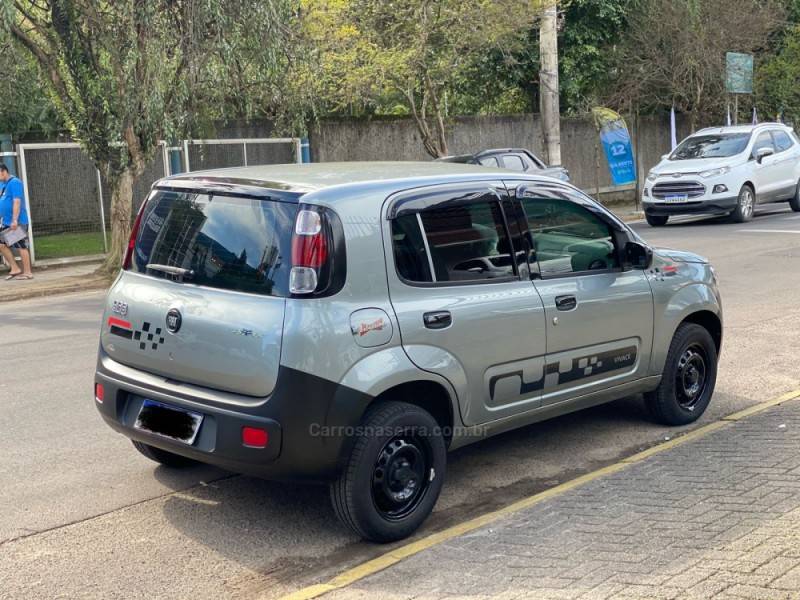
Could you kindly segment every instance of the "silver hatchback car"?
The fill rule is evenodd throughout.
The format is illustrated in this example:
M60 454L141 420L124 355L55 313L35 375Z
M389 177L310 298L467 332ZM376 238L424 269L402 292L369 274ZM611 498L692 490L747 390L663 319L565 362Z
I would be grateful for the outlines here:
M432 511L445 479L447 451L484 437L640 392L653 416L661 423L680 426L696 420L708 406L714 389L722 335L722 309L714 271L705 259L684 251L652 249L616 217L569 184L549 178L484 167L441 163L349 163L258 167L187 174L157 181L137 217L123 270L109 292L103 321L95 387L96 406L109 425L130 438L143 455L171 467L199 461L266 478L329 482L334 509L342 522L364 538L382 543L413 533Z

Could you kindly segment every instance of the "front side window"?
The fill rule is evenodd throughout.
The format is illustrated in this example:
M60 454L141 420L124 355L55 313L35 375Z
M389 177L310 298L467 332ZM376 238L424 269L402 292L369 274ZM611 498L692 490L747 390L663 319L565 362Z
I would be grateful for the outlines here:
M431 208L418 213L404 214L392 219L392 237L395 262L399 275L408 282L431 283L447 283L470 282L506 278L515 274L511 245L508 238L499 201L489 200Z
M696 135L688 138L681 143L669 157L671 161L713 158L721 158L734 156L746 150L750 137L750 133L729 133L727 134L710 134Z
M783 131L774 131L774 139L777 152L782 152L787 150L792 147L793 143L791 139L787 133Z
M490 156L479 159L479 163L484 166L499 167L498 159L494 156Z
M560 198L521 198L534 248L534 258L538 264L540 274L543 278L569 274L611 270L619 267L619 258L613 234L608 224L587 209L574 202Z
M773 142L772 135L768 132L763 132L759 134L753 146L753 155L754 157L759 149L766 148L771 149L775 152L775 147Z
M284 297L289 295L288 282L291 265L291 239L298 205L265 199L234 197L190 192L158 191L148 202L143 214L130 270L155 277L228 290ZM182 274L176 278L176 268Z

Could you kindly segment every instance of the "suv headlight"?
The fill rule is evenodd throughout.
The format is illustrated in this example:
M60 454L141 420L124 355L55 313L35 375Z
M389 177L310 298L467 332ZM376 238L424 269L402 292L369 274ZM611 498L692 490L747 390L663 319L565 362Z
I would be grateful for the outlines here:
M699 175L704 178L711 178L720 176L725 174L730 171L730 167L722 167L720 168L711 169L704 171L700 172Z
M648 174L646 179L651 182L656 180L658 176L658 174L652 171L651 170Z

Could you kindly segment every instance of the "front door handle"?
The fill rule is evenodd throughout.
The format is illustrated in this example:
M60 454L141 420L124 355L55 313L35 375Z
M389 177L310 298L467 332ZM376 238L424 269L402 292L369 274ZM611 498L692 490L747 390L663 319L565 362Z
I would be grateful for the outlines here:
M562 311L569 311L575 309L577 306L577 300L575 296L559 296L555 298L555 303L557 310Z
M431 329L443 329L449 327L452 323L452 314L448 311L436 311L423 314L423 321L426 328Z

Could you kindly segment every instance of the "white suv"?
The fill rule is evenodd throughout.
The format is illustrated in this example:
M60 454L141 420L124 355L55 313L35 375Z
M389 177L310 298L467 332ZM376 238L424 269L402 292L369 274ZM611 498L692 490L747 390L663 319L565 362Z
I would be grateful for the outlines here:
M663 226L671 215L684 214L729 214L737 223L752 219L755 205L769 202L788 201L793 211L800 211L800 140L791 128L776 122L756 125L704 129L688 137L670 155L665 155L660 163L649 172L643 192L642 202L647 221L651 226Z

